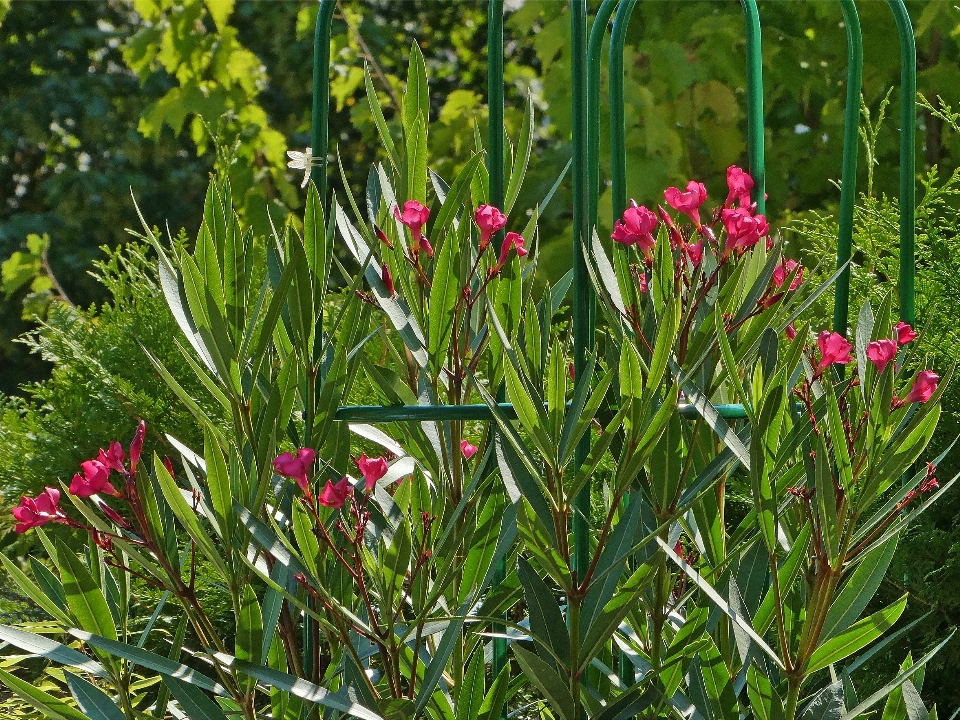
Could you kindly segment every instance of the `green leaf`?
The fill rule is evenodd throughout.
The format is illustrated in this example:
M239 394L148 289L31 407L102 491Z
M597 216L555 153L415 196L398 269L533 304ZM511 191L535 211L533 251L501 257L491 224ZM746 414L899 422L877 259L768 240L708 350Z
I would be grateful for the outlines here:
M383 114L381 106L371 79L369 68L365 65L364 71L365 77L365 85L368 102L383 146L387 151L389 160L394 170L399 170L401 162Z
M207 484L218 530L228 556L232 551L232 541L235 524L233 514L233 490L231 486L231 480L222 451L216 440L209 432L204 432L204 452Z
M538 688L551 707L563 720L572 720L575 716L575 702L570 692L567 682L559 675L555 669L542 660L538 656L519 645L513 644L513 650L514 656L522 669L526 679Z
M193 669L164 657L128 644L110 639L75 628L69 628L69 634L85 643L108 653L164 675L176 678L219 695L228 695L227 690L223 686Z
M200 524L197 514L186 501L180 489L161 461L158 454L154 453L154 469L158 483L169 507L193 540L211 563L225 579L231 578L231 574L226 564L209 536Z
M57 549L57 560L68 606L82 629L92 632L112 640L117 640L117 634L112 615L102 591L86 567L69 548L58 539L56 543Z
M412 547L409 527L405 516L393 536L392 542L383 550L380 563L383 572L385 592L384 605L392 610L394 606L394 599L402 596L403 583L409 569Z
M544 646L549 649L552 655L563 661L570 656L570 640L566 624L557 601L550 590L526 559L521 556L518 560L518 570L520 581L523 587L530 620L530 634ZM555 665L548 654L545 659L551 666Z
M404 96L402 118L404 132L408 137L414 133L413 129L419 115L425 123L428 117L429 109L428 86L424 58L418 45L415 41L411 46L406 90Z
M716 646L711 639L691 663L689 695L705 718L712 718L716 720L740 720L737 701L727 668Z
M854 720L887 696L923 667L952 639L955 631L910 667L903 671L896 677L856 706L843 714L840 720Z
M40 635L0 624L0 641L8 643L26 652L60 664L77 668L97 677L108 679L109 675L101 665L87 656L67 646Z
M627 502L618 521L602 547L595 550L600 553L594 573L582 604L581 615L581 643L586 637L613 597L640 528L640 517L642 501L635 495L632 502ZM581 666L583 657L581 653Z
M885 575L896 550L898 538L894 537L882 545L877 547L864 557L834 599L829 609L821 631L821 641L825 641L848 628L859 616L871 600Z
M782 701L778 694L769 681L757 668L756 664L752 664L747 671L747 687L751 710L753 711L755 720L786 720L785 713Z
M472 658L467 667L457 699L455 715L456 720L477 720L484 698L484 678L485 674L482 649L474 653Z
M442 205L432 226L431 233L434 239L434 245L445 243L447 232L461 210L470 189L470 184L478 166L483 161L483 156L478 153L471 156L455 179L444 199ZM434 270L434 282L436 282L437 271Z
M408 133L406 142L407 200L417 200L422 203L426 203L427 168L428 164L427 131L427 120L425 114L418 116Z
M35 687L30 683L20 679L0 669L0 681L12 691L45 716L54 720L89 720L86 715L65 702L46 693Z
M167 685L183 711L192 720L229 720L225 714L218 705L197 688L189 684L171 677L164 677L163 682Z
M332 237L328 236L322 203L315 185L311 182L308 186L307 201L304 216L304 231L303 240L307 262L314 279L314 303L321 304L326 288L332 263Z
M906 606L907 595L904 595L900 600L858 622L831 638L820 644L811 657L806 669L807 675L854 654L888 630L899 618Z
M64 678L72 695L83 712L90 720L125 720L125 714L109 696L93 684L84 679L69 672L64 672Z
M4 554L0 553L0 559L6 571L25 595L35 602L54 619L64 624L71 624L69 619L58 604L38 587L18 566L7 558Z
M675 553L673 549L658 536L655 540L670 559L678 565L681 569L722 612L749 635L752 641L765 651L778 667L785 669L782 660L756 632L745 618L736 612L710 584L705 581L695 569Z
M447 350L451 346L454 318L454 311L461 289L457 269L459 264L460 252L456 239L452 237L442 244L436 257L432 283L429 297L428 350L433 361L435 372L439 375L446 359Z
M475 720L496 720L501 717L505 704L509 688L510 680L510 671L509 664L506 664L494 680L481 705Z
M520 139L513 166L507 186L503 211L507 216L511 211L519 194L529 161L532 147L534 124L534 115L532 98L528 92L526 108L522 125Z
M263 621L260 607L256 593L250 584L245 584L243 591L243 595L240 605L240 611L237 617L236 646L235 653L238 659L252 661L259 659L262 653L263 633Z

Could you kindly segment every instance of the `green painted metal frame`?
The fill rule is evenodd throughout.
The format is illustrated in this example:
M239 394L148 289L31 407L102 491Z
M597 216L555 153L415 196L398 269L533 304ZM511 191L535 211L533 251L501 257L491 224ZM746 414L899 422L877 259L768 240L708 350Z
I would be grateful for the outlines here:
M602 44L610 19L614 16L609 57L610 140L613 219L618 218L627 207L623 55L627 29L637 0L602 0L588 37L587 0L570 0L573 134L573 294L574 365L578 374L585 366L595 340L595 300L584 261L596 226L599 191L599 129ZM900 318L913 323L915 311L915 229L916 50L911 23L903 0L887 0L897 24L901 50L900 245ZM858 146L859 99L862 82L863 55L861 30L854 0L840 0L848 42L848 80L845 116L838 254L838 268L851 258ZM741 0L746 30L747 76L747 123L749 170L755 181L754 198L760 213L765 211L765 190L761 31L756 0ZM488 0L488 94L489 112L488 165L491 203L502 208L504 192L503 83L503 0ZM312 144L314 160L310 175L326 205L329 102L329 69L331 26L336 0L320 0L315 33ZM339 408L337 420L357 422L489 420L493 417L486 405L457 406L356 406ZM574 531L574 570L586 567L589 554L590 485L575 499ZM848 323L849 269L839 277L835 300L834 327L845 333ZM493 668L496 673L506 662L506 641L494 640ZM742 406L729 405L718 408L725 418L745 418ZM577 448L575 463L581 464L589 452L589 435ZM694 409L684 405L677 409L683 415L695 415ZM513 415L512 405L501 402L503 412Z

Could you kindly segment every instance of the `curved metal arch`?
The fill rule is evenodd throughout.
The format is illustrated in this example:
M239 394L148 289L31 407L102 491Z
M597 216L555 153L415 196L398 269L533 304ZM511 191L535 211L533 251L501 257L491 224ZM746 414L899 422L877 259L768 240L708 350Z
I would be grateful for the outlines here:
M858 160L860 101L862 86L863 52L861 27L854 0L840 0L848 46L848 71L845 114L837 253L837 268L843 267L851 258L854 208L856 200L856 179ZM833 327L835 331L845 335L848 328L850 270L848 267L836 280Z
M915 320L915 215L916 193L915 176L916 166L916 46L912 24L903 0L888 0L897 26L901 52L901 127L900 150L900 266L899 283L900 315L901 319L912 324Z
M311 179L317 188L323 205L326 201L328 138L330 92L329 66L332 18L336 5L336 0L320 0L316 23L314 41L312 114L311 119L311 149L313 157L318 159L317 164L312 166L310 172Z
M615 16L609 52L609 78L611 157L611 176L613 188L613 218L618 218L626 208L627 202L625 160L625 119L623 77L623 55L627 29L637 0L622 0ZM765 212L765 161L764 146L761 36L759 16L756 0L741 0L745 21L747 65L747 125L749 170L755 182L753 193L760 213Z

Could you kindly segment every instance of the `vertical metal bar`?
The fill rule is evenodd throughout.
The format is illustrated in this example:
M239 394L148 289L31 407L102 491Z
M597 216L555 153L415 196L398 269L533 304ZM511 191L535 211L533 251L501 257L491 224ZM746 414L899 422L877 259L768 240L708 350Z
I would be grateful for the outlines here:
M617 10L614 21L609 52L609 82L611 176L613 201L612 223L621 216L627 207L625 128L624 82L624 50L626 35L630 19L637 0L623 0Z
M310 167L310 176L318 191L322 206L326 208L328 136L330 94L329 67L332 18L336 5L336 0L320 0L315 29L313 65L313 87L311 125L311 159L316 158L318 162ZM303 666L308 678L314 671L315 641L315 620L305 615L303 626ZM308 436L311 423L307 423ZM322 319L318 322L322 327Z
M837 253L837 268L843 266L851 258L854 207L856 200L856 179L858 155L860 104L862 85L863 53L860 23L854 0L840 0L847 37L848 51L848 70L846 100ZM837 280L835 291L834 318L834 331L845 335L848 329L850 272L848 267Z
M503 116L504 112L503 91L503 0L488 0L488 34L487 41L488 63L488 133L487 166L490 182L490 192L489 203L502 210L504 203L504 133ZM492 677L497 677L508 661L506 639L493 638ZM493 579L494 588L506 578L506 559L498 562ZM502 230L496 236L494 248L498 248L506 231ZM498 402L505 402L504 388L498 389ZM505 626L494 626L494 632L505 633ZM501 717L505 717L505 707L501 711Z
M762 71L761 34L759 15L755 0L740 0L745 19L747 65L746 69L747 87L747 123L749 172L754 181L753 193L758 213L765 214L765 167L764 144L764 121Z
M311 167L310 175L317 188L322 204L326 203L328 136L330 94L329 67L332 18L336 5L336 0L320 0L315 29L313 68L313 84L311 142L312 157L317 159L317 164Z
M610 128L611 178L612 188L612 225L621 217L627 207L625 125L624 81L624 51L627 28L637 0L622 0L615 15L611 36L608 65L608 85ZM625 689L633 686L636 681L636 674L631 661L624 652L619 652L617 666L618 678ZM625 505L631 501L628 492L624 499Z
M587 0L570 0L571 18L571 67L573 140L573 319L575 376L580 379L586 366L587 355L594 350L594 327L595 299L587 272L584 252L591 244L587 135L587 100L586 96L587 74L586 60L587 50ZM589 525L591 490L588 482L575 499L572 529L574 537L573 570L578 575L586 571L589 561ZM588 432L576 447L575 466L579 468L589 454L590 437Z
M900 150L900 261L899 287L901 319L912 324L915 320L915 184L916 120L916 48L913 28L903 0L887 0L894 15L899 36L901 53L901 127Z
M589 216L591 231L598 224L597 208L600 191L600 161L599 157L600 139L600 96L602 47L606 29L615 8L619 0L603 0L591 27L588 46L587 107L587 125L588 139L587 146L589 174Z

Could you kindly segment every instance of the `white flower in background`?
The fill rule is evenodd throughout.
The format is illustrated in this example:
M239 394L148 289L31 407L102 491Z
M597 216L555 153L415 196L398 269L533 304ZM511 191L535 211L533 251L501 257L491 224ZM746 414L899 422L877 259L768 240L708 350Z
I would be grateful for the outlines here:
M312 156L312 147L307 147L305 152L301 152L292 150L287 150L287 155L291 160L286 164L290 168L304 171L304 177L300 188L305 188L309 182L312 167L321 163Z

